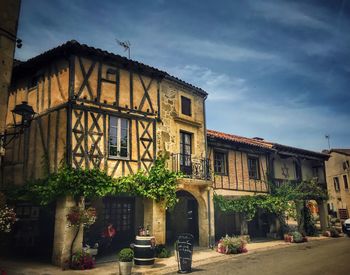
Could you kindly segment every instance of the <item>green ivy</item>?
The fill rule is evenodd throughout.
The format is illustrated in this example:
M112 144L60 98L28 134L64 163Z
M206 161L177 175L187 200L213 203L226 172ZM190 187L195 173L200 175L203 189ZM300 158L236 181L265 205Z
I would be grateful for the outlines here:
M165 207L172 208L177 202L176 194L177 184L177 179L183 176L181 173L173 172L166 167L167 156L161 156L156 159L154 164L147 173L141 169L135 174L117 178L113 178L103 171L98 169L94 169L72 168L66 165L61 165L57 172L52 173L43 179L36 180L29 183L19 190L17 190L17 194L26 194L27 198L34 198L42 205L46 205L64 196L71 195L77 202L81 197L88 198L94 198L103 197L109 195L117 195L123 193L127 193L131 195L139 196L154 200L163 203Z
M255 216L259 208L269 213L275 214L278 216L283 216L287 213L293 216L295 211L295 201L316 200L328 200L328 193L314 181L304 181L298 184L287 183L279 187L271 185L271 194L248 196L244 196L234 199L229 199L223 196L214 194L214 202L220 211L232 213L235 212L243 214L248 221L252 220Z
M235 212L243 214L246 220L250 221L254 218L259 208L267 212L275 214L280 214L285 212L289 210L291 206L285 198L273 195L268 194L264 195L246 196L242 196L236 199L228 199L223 196L214 194L214 202L217 207L223 212Z

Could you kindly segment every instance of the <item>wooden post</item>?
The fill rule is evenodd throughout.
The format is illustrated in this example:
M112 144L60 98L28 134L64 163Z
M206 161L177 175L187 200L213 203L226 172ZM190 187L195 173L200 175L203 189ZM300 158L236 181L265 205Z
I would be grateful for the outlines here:
M319 213L320 222L321 226L321 230L322 232L326 230L329 226L328 215L327 205L326 201L322 201L318 201L317 202Z

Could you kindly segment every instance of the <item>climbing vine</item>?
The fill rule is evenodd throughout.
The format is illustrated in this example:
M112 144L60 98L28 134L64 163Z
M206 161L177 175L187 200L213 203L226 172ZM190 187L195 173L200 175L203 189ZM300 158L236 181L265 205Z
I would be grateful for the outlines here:
M219 195L214 195L214 203L222 212L231 213L235 212L243 215L247 221L253 220L258 210L261 209L269 213L276 214L282 224L285 222L284 216L287 214L290 216L295 217L295 202L302 202L308 200L327 200L328 196L327 191L320 186L315 181L311 180L312 181L304 181L297 184L287 183L277 187L271 183L270 186L271 193L266 195L244 196L234 199L229 199ZM308 234L312 234L314 229L309 221L310 219L308 213L302 215L309 218L303 222L303 227ZM302 211L307 211L307 209L302 209Z
M82 196L86 199L102 197L109 195L117 195L123 193L147 198L163 203L165 207L171 208L177 203L176 192L176 181L183 174L170 171L166 166L167 156L161 156L156 159L154 164L147 173L141 170L134 174L117 178L113 178L104 171L97 169L73 168L63 164L57 172L49 174L47 177L30 182L20 190L17 190L17 194L23 194L38 201L42 205L46 205L62 197L69 195L73 197L77 203Z
M262 209L269 213L278 214L290 211L292 206L285 198L273 195L267 194L265 195L247 196L243 196L236 199L228 199L223 196L219 195L214 195L214 202L217 207L223 212L235 212L243 214L243 215L248 222L253 219L257 213L258 209Z

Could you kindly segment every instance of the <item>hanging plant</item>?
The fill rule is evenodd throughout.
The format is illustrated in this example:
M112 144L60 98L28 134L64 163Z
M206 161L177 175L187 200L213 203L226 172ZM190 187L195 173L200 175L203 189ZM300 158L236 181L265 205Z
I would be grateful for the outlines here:
M78 227L82 226L84 227L88 227L95 223L97 217L96 214L96 209L92 207L87 208L89 209L84 209L78 206L75 206L70 209L70 211L67 215L68 226L71 227Z
M0 232L8 233L11 231L12 227L13 224L17 221L16 216L16 214L13 209L6 206L2 207L0 207Z
M0 234L1 232L5 233L9 233L11 231L13 224L17 221L16 214L13 208L8 207L6 204L6 198L4 194L0 192Z

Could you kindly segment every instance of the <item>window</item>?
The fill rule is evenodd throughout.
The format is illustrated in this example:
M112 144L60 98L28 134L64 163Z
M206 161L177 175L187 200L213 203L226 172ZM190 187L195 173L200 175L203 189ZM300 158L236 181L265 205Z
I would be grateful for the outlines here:
M348 184L347 175L343 175L344 187L345 189L349 189Z
M260 179L259 166L259 159L255 157L248 157L248 169L249 177L250 179L254 179L256 180Z
M226 165L227 163L227 154L223 152L214 152L214 172L218 174L226 175L227 173Z
M109 123L109 156L112 157L118 157L125 158L129 157L129 122L127 119L110 116Z
M180 132L180 168L182 172L188 175L192 174L191 154L192 152L192 134L184 132Z
M191 116L191 100L189 98L182 96L181 97L181 110L182 114L189 116Z
M301 179L301 169L300 165L296 160L294 163L295 167L295 171L296 179L299 180Z
M333 179L334 183L334 188L336 192L339 192L340 190L339 178L338 177L334 177Z

